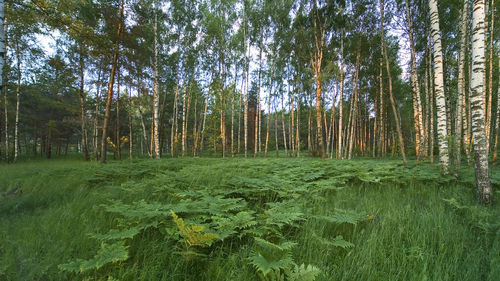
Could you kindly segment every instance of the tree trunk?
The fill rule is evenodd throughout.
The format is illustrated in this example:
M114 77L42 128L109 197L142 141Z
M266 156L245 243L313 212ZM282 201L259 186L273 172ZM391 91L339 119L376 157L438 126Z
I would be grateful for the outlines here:
M350 132L349 135L349 139L348 160L352 160L352 152L354 148L354 140L356 133L356 126L358 102L358 82L360 62L360 45L361 41L358 40L358 48L356 58L355 71L353 81L353 102L351 118L351 127L349 128Z
M465 98L465 81L464 77L465 59L465 54L467 34L468 12L468 1L466 0L464 2L462 13L462 19L460 27L461 35L460 44L459 63L458 86L458 96L456 109L455 132L455 173L459 174L457 173L460 167L461 161L461 142L462 138L463 118L463 101Z
M129 111L129 159L132 160L133 156L133 132L132 121L132 117L131 108ZM131 106L132 101L131 88L129 84L129 86L129 109Z
M485 31L484 27L485 21L484 0L474 0L472 27L472 61L473 69L471 83L472 94L471 98L472 116L472 122L473 140L475 164L475 170L477 193L479 201L487 204L492 203L493 195L489 177L487 142L485 131L485 120L482 95L484 85L483 76L485 69Z
M0 0L0 93L4 93L4 103L5 125L5 159L7 163L9 160L9 147L8 124L8 119L7 96L7 72L5 68L6 41L7 19L5 15L5 0Z
M159 133L158 129L159 127L159 98L158 65L158 42L157 36L158 38L157 31L157 13L155 10L154 33L154 62L153 66L154 70L154 78L153 101L153 117L154 129L153 133L154 143L154 150L156 159L160 159ZM156 4L155 7L156 9Z
M176 148L177 144L177 112L178 108L177 103L179 88L179 78L177 78L176 83L176 87L173 104L173 111L171 131L171 156L174 157L175 155Z
M497 165L498 153L498 146L500 130L500 74L499 77L497 88L497 110L496 114L495 137L494 145L493 160L494 165ZM499 70L500 68L500 56L499 54L498 60L499 66Z
M343 159L342 150L342 141L343 135L342 137L343 129L343 101L344 73L344 62L343 64L344 57L343 38L344 34L344 30L342 29L341 33L340 52L340 87L339 92L340 90L339 109L338 136L337 155L337 159Z
M492 112L493 90L493 40L494 36L495 10L495 0L491 0L491 28L490 35L489 58L489 68L488 91L488 101L486 121L486 127L487 149L488 153L489 153L491 129L492 121ZM487 18L487 12L486 15Z
M19 122L19 114L20 96L21 74L20 64L21 60L20 51L19 46L16 47L17 65L17 71L18 77L16 89L16 110L15 117L14 138L14 156L13 161L16 162L18 158L19 140L18 132Z
M441 168L443 173L446 174L449 172L449 150L448 145L446 100L444 90L443 63L443 58L442 51L438 9L437 4L437 0L429 0L429 4L431 19L431 32L433 40L434 68L434 81L435 95L437 114L437 126L440 162Z
M408 35L409 33L411 56L411 81L413 92L413 102L414 118L414 122L416 141L416 150L417 160L420 161L424 155L425 148L424 141L424 131L422 106L420 94L420 85L417 72L417 65L416 58L413 35L413 25L411 20L410 5L409 0L406 0L406 7L408 24L409 30Z
M119 48L119 43L121 32L124 16L124 0L121 0L120 15L120 20L118 24L117 33L117 38L115 43L113 56L112 65L108 87L107 95L106 108L102 132L101 145L101 158L100 162L105 164L107 153L107 132L110 114L113 90L114 78L117 64Z
M403 164L406 165L406 157L405 153L404 142L399 119L394 99L393 95L392 84L392 80L389 63L384 34L384 25L383 21L384 17L384 0L380 0L381 18L381 33L382 49L383 55L385 59L386 69L388 77L389 89L389 96L394 116L397 133L398 135L399 143L403 160Z
M89 161L90 159L87 142L87 128L86 123L85 102L86 98L84 90L84 59L81 53L80 54L79 60L80 66L80 90L79 88L80 97L81 131L81 145L84 158L85 161ZM80 45L81 51L83 51L83 46Z

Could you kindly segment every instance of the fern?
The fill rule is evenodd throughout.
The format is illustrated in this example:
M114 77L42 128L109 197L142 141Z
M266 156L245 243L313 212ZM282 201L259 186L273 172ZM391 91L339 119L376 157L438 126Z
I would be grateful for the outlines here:
M253 253L249 258L250 262L260 274L265 277L272 272L277 271L288 268L294 264L293 259L291 253L291 249L297 244L293 242L285 242L278 245L266 240L255 237L256 249Z
M321 244L325 246L332 247L340 247L344 249L354 247L354 244L343 239L344 238L340 235L330 240L320 236L315 233L312 233L312 237Z
M179 218L172 210L171 212L172 218L178 229L180 234L182 237L186 245L186 250L193 246L207 247L211 245L218 237L218 235L214 233L202 233L204 226L198 225L186 226L182 218Z
M128 247L124 245L124 241L120 241L112 244L108 244L102 243L101 248L94 257L88 260L78 259L72 262L66 264L62 264L57 267L62 270L71 272L80 273L95 269L98 269L105 265L109 263L113 263L126 260L128 259Z
M297 266L296 264L292 270L288 270L286 274L287 278L287 281L314 281L321 272L321 270L315 266L302 264L303 265Z
M136 235L141 231L141 227L134 227L123 230L119 230L115 229L110 230L107 234L90 233L89 236L98 240L105 240L103 241L110 240L114 240L121 239L132 238Z

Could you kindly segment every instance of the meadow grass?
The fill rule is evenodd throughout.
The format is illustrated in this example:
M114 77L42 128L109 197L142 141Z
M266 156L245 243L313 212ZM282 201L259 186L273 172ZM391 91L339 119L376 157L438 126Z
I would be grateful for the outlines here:
M156 160L113 161L103 166L93 162L87 163L72 158L46 161L27 161L13 165L0 165L0 191L21 187L23 194L0 197L0 280L260 280L248 258L256 250L248 238L232 238L203 250L204 257L188 259L178 254L178 244L161 227L146 229L127 242L130 257L125 261L107 264L98 269L79 273L64 272L57 266L79 259L89 259L99 250L101 242L90 237L88 233L104 233L123 224L121 217L104 210L118 199L124 202L171 202L172 198L158 191L163 189L193 192L228 190L244 185L266 193L262 196L247 197L248 204L259 213L267 202L280 202L279 196L269 191L275 189L297 189L297 205L315 215L278 229L281 236L298 244L292 250L293 260L298 264L312 264L322 271L316 280L500 280L500 208L498 204L487 207L476 204L472 169L465 166L459 179L440 176L436 165L411 163L403 168L399 161L387 160L381 161L367 160L345 161L312 158L248 159L185 158ZM347 210L367 217L356 223L329 223L314 217L329 216L340 210ZM340 235L354 247L326 247L319 237L332 241ZM493 167L492 178L497 197L500 183L500 168ZM327 189L313 189L320 185Z

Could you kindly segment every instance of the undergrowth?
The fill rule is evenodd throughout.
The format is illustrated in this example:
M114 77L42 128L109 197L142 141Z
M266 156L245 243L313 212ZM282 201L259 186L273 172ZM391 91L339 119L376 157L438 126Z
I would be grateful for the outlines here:
M322 159L223 159L186 158L156 161L146 160L115 162L103 166L73 161L58 161L0 167L1 189L22 188L22 194L0 199L0 280L337 280L500 280L500 243L499 206L485 207L476 204L471 168L464 168L459 179L440 176L438 166L412 163L405 167L394 161L342 161ZM500 184L500 170L493 168L492 181L496 191Z

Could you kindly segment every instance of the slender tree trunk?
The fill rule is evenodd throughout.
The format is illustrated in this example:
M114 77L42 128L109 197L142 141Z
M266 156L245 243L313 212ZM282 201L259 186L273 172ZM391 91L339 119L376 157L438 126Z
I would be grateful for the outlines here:
M457 173L460 167L461 161L461 142L462 138L463 118L463 113L462 115L463 107L463 101L465 98L465 81L464 77L465 59L465 54L467 34L468 12L468 1L465 0L464 3L462 13L462 19L460 27L461 33L460 45L459 62L458 87L457 85L458 95L456 111L455 132L455 173L459 174Z
M495 137L494 145L493 160L494 165L497 165L498 157L498 148L500 129L500 74L499 77L497 88L497 110L496 114ZM499 70L500 68L500 56L499 54L498 60L499 66Z
M424 154L424 147L423 143L424 137L424 133L423 116L421 99L420 94L420 83L418 78L416 57L414 44L413 33L413 25L411 20L410 5L409 0L406 0L406 7L408 23L411 55L411 81L413 92L414 123L416 139L416 148L417 160L420 161Z
M439 22L439 17L437 4L437 0L429 0L429 4L431 19L431 32L433 40L434 68L434 83L437 114L437 124L439 151L439 156L441 168L443 173L446 174L449 172L449 153L447 120L446 99L444 91L443 60L440 31Z
M384 15L384 0L380 0L381 18L381 35L382 47L383 55L385 59L386 69L388 77L389 89L389 96L394 116L397 133L398 135L399 143L403 160L403 164L406 165L406 159L403 136L401 129L400 120L397 111L393 95L392 84L392 80L389 63L384 34L384 21L383 23Z
M272 79L274 68L272 68L271 72L272 72L270 80L270 88L268 98L268 110L266 126L266 134L265 147L264 156L267 157L268 151L269 136L270 132L269 133L270 128L270 124L271 108L271 104L272 86L273 79Z
M87 138L86 115L86 109L85 102L86 98L84 90L84 59L81 53L80 54L79 62L80 70L80 87L79 91L80 95L80 103L81 125L81 145L84 158L85 161L89 161L90 159L87 142ZM80 46L81 50L82 52L83 50L83 46Z
M121 151L120 142L121 144L120 135L120 124L119 119L120 109L119 105L120 93L120 77L121 79L120 72L120 66L118 61L117 72L117 88L116 86L117 95L115 105L115 144L114 159L121 159Z
M261 82L262 60L262 46L260 46L259 57L259 61L258 82L257 96L256 111L255 119L254 142L254 156L255 158L257 156L257 152L260 151L260 115L261 117L260 111L261 113L260 106L260 100Z
M205 104L203 117L201 133L200 146L200 156L203 149L204 134L206 126L206 121L208 105L208 96L205 100Z
M33 137L33 150L34 156L37 156L37 148L38 134L37 136L38 130L38 124L37 120L34 120L34 124Z
M489 68L488 91L488 103L487 107L486 126L487 150L489 154L491 129L492 123L492 113L493 91L493 40L494 36L495 10L495 0L491 0L491 29L490 34L489 57ZM486 16L487 18L487 11Z
M16 162L18 158L19 150L18 152L19 146L19 135L18 131L19 123L19 116L20 96L21 74L20 63L21 59L19 46L16 47L17 62L16 67L17 65L17 71L18 77L16 89L16 110L15 117L14 138L14 156L13 161Z
M233 157L235 156L234 141L234 99L235 101L234 96L236 91L237 73L237 67L235 67L235 74L234 91L231 91L231 156Z
M5 14L5 0L0 0L0 93L4 93L4 103L5 125L5 159L7 163L9 160L9 145L8 126L7 89L7 74L5 60L7 40L7 18Z
M245 159L248 155L248 105L249 107L248 98L248 72L249 68L247 64L246 76L245 83L244 104L244 147Z
M485 21L484 0L474 0L472 36L472 60L473 70L471 82L472 96L471 95L473 140L475 164L475 170L477 193L479 201L487 204L492 203L493 195L489 177L487 142L485 131L483 104L482 96L484 84L483 77L485 69L485 31L484 27Z
M338 136L337 155L337 159L343 159L342 150L343 128L343 102L344 96L343 98L344 78L344 62L343 64L344 56L343 39L344 35L344 31L342 28L341 35L340 60L340 87L339 92L340 90L339 109Z
M117 37L114 48L113 58L112 65L108 87L107 95L106 108L102 132L101 145L101 158L100 162L105 164L107 153L107 133L111 106L113 90L114 78L117 64L119 48L119 43L121 32L124 16L124 0L121 0L120 15L120 20L118 24L117 33Z
M274 118L275 136L276 158L280 157L279 156L279 150L278 133L278 126L277 111L277 107L275 102L275 111Z
M285 108L283 104L284 97L283 94L281 100L282 108L281 113L282 125L283 143L284 145L285 155L288 155L287 146L286 130L285 123L284 118L285 120L284 112Z
M155 158L160 160L160 154L159 131L159 98L158 65L158 42L157 36L158 38L157 31L157 13L155 10L154 29L154 62L153 66L154 72L154 77L153 100L153 114L154 132L153 130L154 146ZM157 8L155 3L155 9Z
M197 152L199 134L198 131L198 121L197 104L198 98L199 97L195 96L194 108L194 112L193 135L193 149L192 147L193 153L193 157L196 157L196 150Z
M173 114L172 118L171 135L171 156L174 157L175 155L177 140L177 111L178 107L177 102L179 90L179 80L177 77L176 83L176 87L173 104Z
M383 84L383 80L382 76L383 72L382 65L382 60L380 60L379 65L379 144L378 153L377 157L379 158L383 156L383 148L385 144L385 133L384 126L385 128L384 120L383 115L384 117L384 103Z
M245 74L243 69L241 85L241 89L239 95L238 114L238 124L237 143L237 153L240 154L241 142L241 119L242 103L242 99L244 87L244 76ZM242 68L244 67L243 65Z
M133 156L133 136L132 117L132 111L130 108L129 113L129 136L129 159L132 160ZM129 108L131 107L132 103L131 87L129 84L129 92L128 90L129 96Z
M181 130L182 134L181 139L181 155L184 156L185 156L186 146L186 137L185 132L186 115L187 101L186 103L188 93L186 90L186 86L183 87L184 91L182 101L182 121Z
M352 152L354 148L354 141L356 133L357 116L358 100L358 89L359 91L358 82L360 62L360 41L358 41L358 48L356 57L355 72L353 80L353 100L352 115L350 131L349 136L349 140L348 159L351 160L352 158Z

